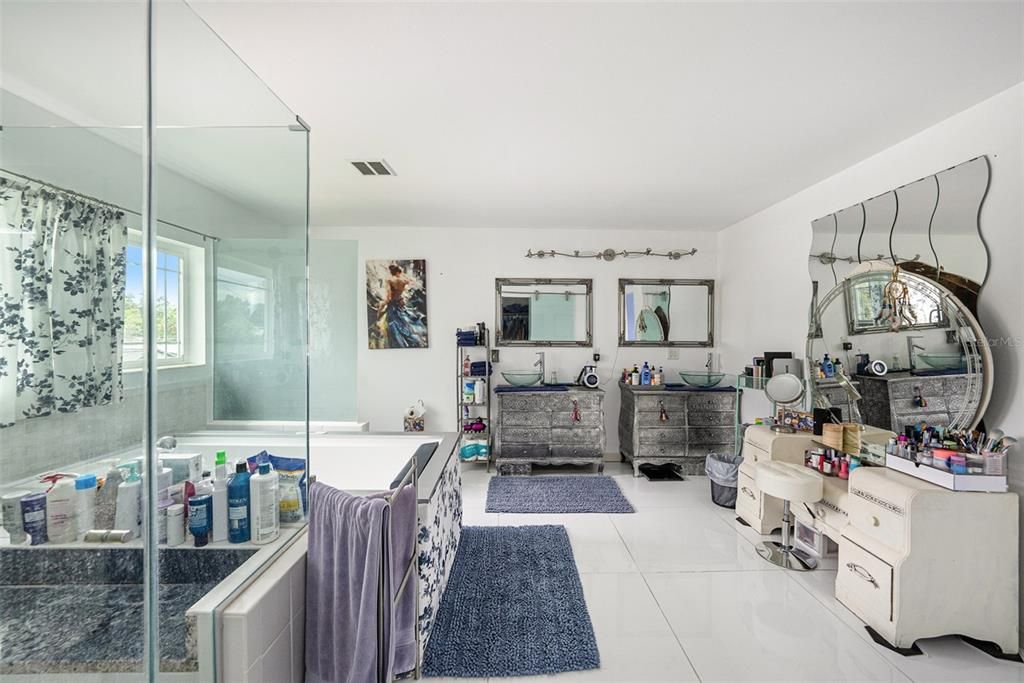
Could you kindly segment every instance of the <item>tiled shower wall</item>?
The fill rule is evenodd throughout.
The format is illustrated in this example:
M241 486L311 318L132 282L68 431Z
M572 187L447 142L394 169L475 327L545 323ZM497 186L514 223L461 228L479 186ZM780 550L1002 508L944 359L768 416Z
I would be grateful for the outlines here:
M16 481L45 471L64 467L71 463L120 451L141 444L143 423L144 398L142 387L126 387L123 400L115 404L85 409L75 413L58 414L20 421L0 431L0 470L4 482ZM208 419L208 383L201 381L169 384L158 389L158 423L160 435L205 429Z

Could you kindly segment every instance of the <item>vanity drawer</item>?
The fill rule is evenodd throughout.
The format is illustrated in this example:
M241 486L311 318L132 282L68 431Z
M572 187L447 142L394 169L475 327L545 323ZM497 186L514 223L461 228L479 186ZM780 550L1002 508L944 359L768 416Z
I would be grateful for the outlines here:
M640 395L636 397L636 408L640 411L651 411L656 413L660 411L662 404L669 411L678 411L683 412L687 403L687 397L684 393L680 393L660 391L655 393Z
M540 443L547 444L550 440L552 431L548 428L516 427L509 427L502 425L500 433L500 437L503 444L524 443Z
M599 444L601 439L603 428L587 427L577 427L575 428L552 428L550 435L550 442L554 444Z
M687 432L686 428L656 427L652 427L639 432L639 444L678 444L683 447L687 441Z
M602 403L602 393L598 392L588 392L579 391L570 393L554 393L549 395L550 401L550 409L555 412L562 411L569 413L573 410L573 401L575 400L580 411L596 410L600 410Z
M927 398L933 397L940 398L944 395L944 387L943 378L941 377L923 378L917 378L908 380L894 381L890 381L890 399L910 399L914 397L917 389L919 387L921 395Z
M559 411L550 414L551 427L566 428L581 428L599 426L603 425L603 414L601 411L591 410L585 411L581 410L579 423L572 420L572 411L563 412Z
M688 409L687 422L689 426L729 426L731 430L735 422L735 411L705 411L695 410L691 404Z
M601 458L603 454L598 446L594 445L581 444L577 445L559 444L553 444L550 449L550 455L554 458L560 457Z
M687 453L687 447L684 443L670 444L647 444L641 443L638 448L636 456L641 458L648 457L685 457Z
M693 392L688 395L688 404L691 411L718 411L735 410L735 392L711 392L707 393Z
M661 411L649 412L641 412L637 413L637 419L640 427L686 427L686 413L682 408L670 410L666 409L666 421L661 421Z
M513 444L503 443L501 447L500 451L497 455L503 458L531 458L535 459L548 457L550 453L550 447L546 444Z
M851 481L849 488L849 495L845 502L848 515L849 524L883 545L898 551L905 549L907 534L906 498L891 500L871 491L861 488Z
M868 624L892 621L893 585L893 567L847 538L842 536L839 546L839 568L836 580L836 598Z
M890 405L893 412L897 414L934 413L944 413L948 411L947 403L944 397L926 397L927 406L921 407L915 405L913 398L897 399L893 399Z
M744 441L742 447L741 455L743 456L745 462L756 463L760 461L765 461L770 459L768 451L758 447L749 441Z
M752 525L759 524L761 516L761 498L760 493L751 477L741 470L738 477L737 488L736 507L737 515Z
M549 393L539 392L527 393L523 393L497 394L500 398L499 406L502 413L509 411L534 412L546 412L550 411L555 403L553 396Z
M500 416L502 426L549 427L551 422L551 412L528 412L522 411L502 410Z
M735 431L733 427L694 427L690 426L688 436L689 443L694 444L730 444L734 443Z

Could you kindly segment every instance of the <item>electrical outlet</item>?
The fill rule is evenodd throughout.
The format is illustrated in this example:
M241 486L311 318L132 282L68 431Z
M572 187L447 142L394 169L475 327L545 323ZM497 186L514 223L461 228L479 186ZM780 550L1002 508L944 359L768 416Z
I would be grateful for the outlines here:
M600 361L600 353L599 353L594 352L592 358L595 363Z
M669 347L667 356L669 360L680 360L680 350L675 347Z
M490 360L492 363L496 363L500 362L500 355L498 349L491 349L491 356Z

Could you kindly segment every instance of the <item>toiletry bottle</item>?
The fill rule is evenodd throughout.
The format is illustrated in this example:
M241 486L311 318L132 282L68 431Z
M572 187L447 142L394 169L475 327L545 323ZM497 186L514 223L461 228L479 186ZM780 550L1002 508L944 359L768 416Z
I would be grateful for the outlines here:
M651 385L651 371L648 362L645 361L641 370L641 385Z
M8 532L10 545L18 545L24 543L27 539L22 516L21 499L31 492L25 490L18 490L4 494L0 500L0 504L2 504L3 528Z
M77 534L75 522L75 512L77 504L76 490L74 480L70 478L62 478L56 482L47 495L47 531L48 541L52 543L67 543L74 542L77 538Z
M641 385L641 378L640 371L637 365L635 363L631 374L630 385Z
M250 501L251 541L256 544L266 544L276 539L279 533L278 501L278 476L276 471L272 470L269 463L260 463L258 472L250 477Z
M164 488L159 491L157 503L157 534L158 544L164 544L168 543L168 510L174 504L172 498L170 497L168 488Z
M193 538L195 547L203 547L208 544L210 535L213 504L211 494L197 494L189 499L189 506L188 527Z
M463 358L463 376L467 376L467 377L471 375L471 361L467 353Z
M215 543L228 540L228 504L226 451L218 451L216 455L215 475L213 481L213 502L212 539Z
M830 378L834 376L834 366L830 358L828 353L825 353L822 363L822 367L824 374L825 378Z
M234 543L242 543L250 541L250 476L246 463L242 462L236 465L236 472L228 484L228 524L229 542Z
M75 478L76 496L77 534L80 539L84 537L85 533L95 528L95 516L97 493L97 477L93 474L85 474Z
M167 545L172 547L180 545L184 542L185 532L184 526L185 522L185 509L183 504L178 503L174 503L167 507L166 516Z
M119 530L130 531L133 538L141 538L142 526L141 490L142 486L141 478L136 470L135 463L130 463L128 477L118 485L114 521L114 528Z
M20 499L24 530L30 540L30 545L39 545L47 542L47 493L34 493L25 496Z
M106 530L114 529L116 504L119 486L123 480L120 470L115 466L111 466L105 478L102 486L98 490L97 495L94 528Z

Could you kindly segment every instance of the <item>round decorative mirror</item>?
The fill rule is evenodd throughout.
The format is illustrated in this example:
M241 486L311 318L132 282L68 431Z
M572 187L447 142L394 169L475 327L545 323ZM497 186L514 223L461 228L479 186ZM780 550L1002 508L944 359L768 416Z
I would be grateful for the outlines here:
M842 419L901 433L905 426L924 423L960 429L974 429L982 417L991 396L993 365L991 353L980 325L966 305L947 288L919 274L894 269L884 262L873 261L862 264L820 299L813 311L806 351L809 389L813 407L839 409ZM887 371L880 375L875 372L883 363Z

